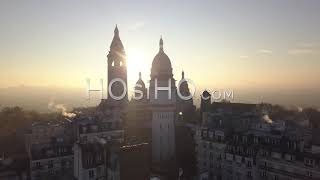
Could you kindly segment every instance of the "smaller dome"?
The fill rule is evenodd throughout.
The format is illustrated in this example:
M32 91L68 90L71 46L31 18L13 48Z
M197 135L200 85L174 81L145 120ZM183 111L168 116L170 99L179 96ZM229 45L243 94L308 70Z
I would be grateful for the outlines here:
M136 85L138 85L138 84L142 86L140 87L136 87L138 86L134 87L137 89L139 88L140 90L140 88L144 89L145 88L145 84L141 77L141 72L139 72L139 78L137 82L136 81Z
M202 93L202 97L207 98L207 97L211 97L211 94L206 90Z
M189 96L190 95L190 91L188 86L188 82L184 79L184 71L182 71L182 77L179 83L180 84L179 89L180 93L185 96Z

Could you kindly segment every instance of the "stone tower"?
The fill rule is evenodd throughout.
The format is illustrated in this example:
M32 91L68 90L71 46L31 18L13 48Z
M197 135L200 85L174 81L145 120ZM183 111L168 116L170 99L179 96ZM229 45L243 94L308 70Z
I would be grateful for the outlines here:
M116 26L114 31L114 35L110 48L110 50L107 56L108 60L108 86L109 88L110 83L113 83L111 87L111 92L108 88L108 100L112 101L116 100L120 102L127 102L128 100L127 87L127 66L125 50L119 35L119 31L117 26ZM120 97L123 95L123 98L120 98L120 100L116 99L111 96L111 93L115 96ZM121 78L122 82L118 81ZM124 87L125 84L125 89Z
M152 64L150 85L149 89L150 97L150 105L152 117L152 162L155 164L161 164L169 162L175 159L175 128L176 106L176 92L175 79L173 78L172 69L171 63L169 58L164 52L163 45L163 41L161 37L159 51L153 60ZM170 95L170 90L171 92L171 98Z

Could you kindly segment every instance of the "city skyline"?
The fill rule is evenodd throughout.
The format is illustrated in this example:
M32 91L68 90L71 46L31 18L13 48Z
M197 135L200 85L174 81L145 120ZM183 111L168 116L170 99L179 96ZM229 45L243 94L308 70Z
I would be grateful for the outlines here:
M115 25L118 24L122 40L126 51L128 61L128 83L129 93L133 91L133 87L138 78L138 73L142 71L142 78L147 84L150 79L150 69L152 60L158 49L158 41L161 35L164 40L164 48L172 62L174 79L181 80L181 70L185 71L186 77L193 80L197 86L198 93L205 89L213 90L220 89L231 89L257 93L270 92L283 93L289 91L296 95L302 92L316 98L320 87L319 73L320 40L316 33L320 30L320 24L317 18L320 14L317 10L318 1L305 1L287 0L262 2L246 1L236 3L216 1L200 1L191 1L182 4L177 1L141 1L134 3L127 1L116 2L98 1L91 3L80 1L76 4L72 1L65 2L59 1L51 2L27 1L29 2L2 1L0 22L2 22L1 45L1 75L0 88L22 86L80 88L85 88L87 78L91 78L96 86L101 78L107 79L107 54Z

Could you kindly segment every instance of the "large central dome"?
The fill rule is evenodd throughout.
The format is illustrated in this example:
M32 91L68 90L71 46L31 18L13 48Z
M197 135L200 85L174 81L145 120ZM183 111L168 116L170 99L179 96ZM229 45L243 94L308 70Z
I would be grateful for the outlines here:
M159 51L155 57L154 58L152 63L151 74L151 78L160 77L172 77L172 69L171 62L168 56L164 53L163 46L163 41L161 37L160 41L159 45L160 45Z

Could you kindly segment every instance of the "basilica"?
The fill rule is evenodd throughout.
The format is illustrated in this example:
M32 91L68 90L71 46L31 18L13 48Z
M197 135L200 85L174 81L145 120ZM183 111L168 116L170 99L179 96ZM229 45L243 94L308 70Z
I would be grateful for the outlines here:
M183 100L178 96L176 82L173 75L171 61L164 49L164 41L160 37L159 46L159 50L153 59L150 76L150 86L147 88L140 74L135 87L135 93L141 92L141 98L132 98L130 101L128 97L127 80L127 60L124 46L120 38L118 26L115 27L113 39L107 57L108 73L108 85L112 84L109 89L107 99L102 99L95 112L91 120L84 118L84 120L78 120L78 133L79 140L75 147L75 154L84 159L75 160L77 165L82 161L86 162L91 160L90 158L91 154L99 154L100 151L102 157L106 148L111 152L115 149L131 146L136 147L140 146L144 151L139 155L150 155L145 162L150 167L148 171L164 179L175 179L178 173L179 166L177 152L184 151L176 145L179 140L176 134L181 130L181 121L191 118L190 113L195 110L192 98L187 100ZM108 168L98 163L94 172L103 169L108 172L109 177L106 179L117 179L117 171ZM189 96L190 92L186 80L178 84L181 86L177 88L183 96ZM81 177L81 174L85 174L86 168L77 166L80 168L75 168L75 176L79 179L87 179ZM111 153L107 158L109 164L117 164ZM90 146L97 146L96 151L90 151ZM184 80L184 72L182 72L181 80ZM104 146L100 147L101 143ZM139 94L132 94L134 96ZM113 97L120 97L118 99Z

